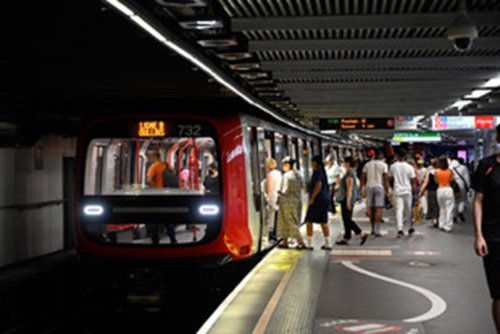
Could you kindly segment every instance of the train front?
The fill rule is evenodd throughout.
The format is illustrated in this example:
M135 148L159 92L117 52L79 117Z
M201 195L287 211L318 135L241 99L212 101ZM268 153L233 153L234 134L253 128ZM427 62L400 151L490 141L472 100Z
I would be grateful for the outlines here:
M78 250L83 254L128 259L176 259L221 256L227 253L227 246L220 236L223 225L222 185L216 128L208 122L199 120L155 119L142 120L111 120L98 122L89 127L81 139L79 154L80 178L80 187L77 191L77 230Z

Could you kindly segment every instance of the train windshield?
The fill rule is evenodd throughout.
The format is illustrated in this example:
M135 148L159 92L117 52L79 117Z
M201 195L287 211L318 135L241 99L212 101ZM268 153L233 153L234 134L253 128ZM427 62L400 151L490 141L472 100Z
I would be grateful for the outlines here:
M199 196L219 194L219 169L217 163L217 153L215 140L210 136L173 136L165 135L157 136L155 132L150 132L140 136L116 138L95 138L90 141L88 146L85 173L84 188L84 194L90 196L181 196L190 195Z

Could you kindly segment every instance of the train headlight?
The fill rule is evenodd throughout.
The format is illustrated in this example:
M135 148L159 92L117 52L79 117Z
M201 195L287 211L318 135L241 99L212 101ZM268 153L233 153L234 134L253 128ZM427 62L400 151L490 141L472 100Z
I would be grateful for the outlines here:
M220 210L219 206L215 205L201 205L199 208L199 213L202 215L211 216L219 214Z
M83 213L88 216L101 216L104 212L104 207L100 205L85 205L83 209Z

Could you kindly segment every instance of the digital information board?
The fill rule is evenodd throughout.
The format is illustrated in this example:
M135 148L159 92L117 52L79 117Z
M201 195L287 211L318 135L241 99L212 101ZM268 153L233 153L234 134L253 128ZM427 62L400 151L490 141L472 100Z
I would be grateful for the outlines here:
M319 123L320 129L323 130L365 130L390 129L394 129L395 125L394 118L322 118Z

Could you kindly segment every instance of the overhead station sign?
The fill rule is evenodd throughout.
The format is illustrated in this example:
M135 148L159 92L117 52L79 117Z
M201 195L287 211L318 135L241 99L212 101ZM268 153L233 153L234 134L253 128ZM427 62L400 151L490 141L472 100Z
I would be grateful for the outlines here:
M321 130L366 130L389 129L394 129L395 125L394 118L325 118L321 119L319 124Z
M393 142L402 143L414 143L419 142L423 143L434 142L441 142L441 137L440 133L436 132L404 132L402 133L394 133L393 138Z

